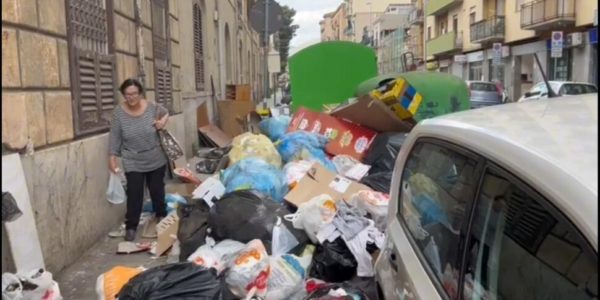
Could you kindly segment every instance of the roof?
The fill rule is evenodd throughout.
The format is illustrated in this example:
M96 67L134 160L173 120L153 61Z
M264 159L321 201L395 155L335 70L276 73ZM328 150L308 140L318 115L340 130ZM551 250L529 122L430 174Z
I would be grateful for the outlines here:
M494 161L509 171L516 174L528 184L547 198L573 221L592 243L594 248L598 249L597 235L598 228L598 94L586 94L582 95L560 97L529 102L507 104L460 112L422 121L413 130L416 136L436 136L465 146Z

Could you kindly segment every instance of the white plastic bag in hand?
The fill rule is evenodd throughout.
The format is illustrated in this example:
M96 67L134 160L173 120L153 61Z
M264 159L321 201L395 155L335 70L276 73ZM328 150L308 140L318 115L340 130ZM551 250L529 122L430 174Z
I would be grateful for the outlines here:
M111 173L110 175L108 188L106 193L108 201L113 204L119 204L124 203L126 199L126 195L121 180L117 174Z

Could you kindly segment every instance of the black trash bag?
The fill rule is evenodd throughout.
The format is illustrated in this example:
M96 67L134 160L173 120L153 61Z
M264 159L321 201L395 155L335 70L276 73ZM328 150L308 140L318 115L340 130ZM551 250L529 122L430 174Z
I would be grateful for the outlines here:
M391 132L387 133L383 133L376 136L364 161L364 163L371 166L368 174L374 174L382 172L390 172L394 170L395 161L399 151L407 136L407 133L394 133Z
M310 272L310 277L320 279L329 282L341 282L349 280L356 274L357 268L357 261L342 238L338 237L334 242L325 241L322 245L318 245L313 256L312 266Z
M179 221L177 236L180 243L180 252L179 261L182 262L186 261L191 254L197 250L197 248L205 244L206 235L207 233L209 213L210 207L201 199L188 200L188 204L180 205L177 210Z
M389 172L374 173L370 175L363 177L360 182L361 183L371 188L376 191L388 194L390 193L390 188L393 174L390 170Z
M273 228L277 221L277 217L280 217L283 223L299 242L298 246L305 245L309 239L305 232L302 230L295 229L291 223L284 219L284 216L291 213L287 206L275 202L269 197L257 191L251 190L242 190L229 193L220 198L210 210L208 224L211 231L210 236L218 242L226 239L230 239L244 243L246 243L254 239L260 239L263 243L268 253L271 254L272 236Z
M23 214L19 208L14 198L10 192L2 192L2 222L11 222L17 219Z
M219 299L221 294L222 286L215 269L207 269L194 263L185 262L183 263L168 264L149 269L133 277L120 291L118 295L118 299L123 300L148 300L171 299Z
M353 283L349 282L345 282L338 284L326 284L316 289L303 298L303 300L324 299L338 299L357 300L355 299L364 300L374 300L377 298L370 298L361 288L357 288ZM340 289L346 290L347 296L341 297L335 297L329 298L327 297L330 291Z

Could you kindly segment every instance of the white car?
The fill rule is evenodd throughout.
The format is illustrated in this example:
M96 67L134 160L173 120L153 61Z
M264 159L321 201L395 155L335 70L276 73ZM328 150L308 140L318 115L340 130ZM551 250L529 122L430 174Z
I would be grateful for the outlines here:
M563 81L548 81L549 84L554 92L557 96L576 95L593 93L597 93L597 88L595 85L588 83L573 82ZM519 102L548 98L548 90L547 86L544 82L540 82L535 85L532 89L524 94L518 101Z
M384 299L598 299L598 94L589 94L522 103L515 103L456 113L422 121L409 134L398 155L391 187L391 196L385 246L375 263L377 283Z

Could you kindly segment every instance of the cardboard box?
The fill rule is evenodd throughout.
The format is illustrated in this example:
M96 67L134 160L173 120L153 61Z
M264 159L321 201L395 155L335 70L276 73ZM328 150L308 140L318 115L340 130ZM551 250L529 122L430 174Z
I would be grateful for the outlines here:
M363 190L371 190L369 187L335 174L331 172L319 163L315 163L311 169L283 199L289 203L297 207L301 204L309 201L313 198L322 194L329 194L335 201L348 200L357 192Z
M156 246L155 255L158 257L165 253L174 243L176 239L178 228L179 222L179 218L176 212L173 212L163 219L156 227L158 237Z
M208 125L199 128L199 132L206 138L209 140L207 144L214 144L219 147L224 147L230 145L233 139L225 133L219 128L213 125Z
M221 123L221 128L228 136L233 137L241 134L245 132L245 126L247 115L251 112L256 110L256 107L254 103L250 101L231 101L225 100L223 101L218 101L219 118Z
M404 121L398 118L394 112L383 102L375 99L368 95L359 98L354 102L340 106L331 112L332 116L350 121L364 126L378 132L409 132L414 126L414 122L409 120L408 121Z
M288 128L288 132L292 132L298 130L303 130L321 134L331 139L325 150L332 155L349 155L360 161L365 157L373 141L377 134L377 132L357 124L333 117L324 113L314 112L304 108L300 108L292 119Z
M227 100L242 101L252 101L251 92L251 86L248 84L241 84L239 85L226 85L226 94Z
M198 186L192 183L170 183L168 184L167 184L165 189L167 194L178 194L182 196L188 196L188 197L192 196L193 192L197 187Z

